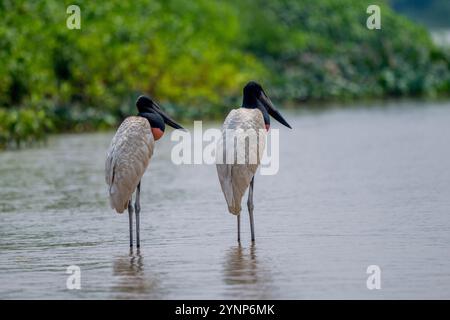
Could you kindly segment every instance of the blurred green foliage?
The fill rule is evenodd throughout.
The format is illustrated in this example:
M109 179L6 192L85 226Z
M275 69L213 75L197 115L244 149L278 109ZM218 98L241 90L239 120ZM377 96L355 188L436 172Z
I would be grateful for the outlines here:
M248 8L242 11L244 15L243 20L246 30L244 43L247 50L255 55L270 69L273 93L278 100L299 100L318 99L418 95L427 95L432 96L449 91L449 54L434 46L427 31L395 13L382 1L321 0L317 1L281 1L248 1ZM381 30L369 30L366 26L367 15L366 10L369 4L378 4L381 8Z
M260 81L276 102L296 102L311 99L315 100L412 95L437 95L450 90L450 55L433 45L426 30L397 15L382 1L378 3L382 8L382 29L375 31L366 29L367 6L375 1L351 0L269 0L190 1L180 0L124 1L114 0L98 2L84 0L72 1L47 0L43 1L3 0L0 4L0 148L42 139L47 132L76 131L110 128L128 115L135 113L134 101L139 94L146 93L155 97L177 120L182 119L223 117L229 108L239 103L242 86L251 79ZM69 30L66 26L66 7L75 3L81 7L81 30Z

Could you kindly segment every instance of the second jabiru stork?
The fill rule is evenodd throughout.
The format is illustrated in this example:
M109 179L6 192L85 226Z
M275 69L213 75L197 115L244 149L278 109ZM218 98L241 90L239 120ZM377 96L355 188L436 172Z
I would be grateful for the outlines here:
M216 156L225 158L232 159L231 163L223 158L216 163L217 172L222 190L228 205L228 209L231 214L237 215L237 238L240 243L240 220L241 204L242 198L247 189L249 188L247 205L249 213L251 232L251 241L255 241L254 221L253 212L254 207L253 202L254 176L259 165L265 145L266 133L270 127L270 116L285 126L291 129L291 127L275 107L259 83L251 81L243 88L243 100L241 108L234 109L229 113L224 122L222 129L222 135L218 142L218 146ZM238 157L234 156L239 148L239 141L244 143L245 157L244 163L237 161ZM247 143L245 139L238 139L250 129L256 134L256 139ZM234 137L231 139L227 139L227 135L230 130L234 132ZM230 152L234 153L231 158L226 155ZM256 159L253 163L250 159ZM237 136L237 141L233 138Z

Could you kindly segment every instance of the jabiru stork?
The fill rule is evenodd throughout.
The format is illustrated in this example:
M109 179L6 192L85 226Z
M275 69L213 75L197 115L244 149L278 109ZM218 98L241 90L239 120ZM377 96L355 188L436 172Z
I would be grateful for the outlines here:
M238 157L233 156L231 163L226 163L229 161L218 162L216 166L221 188L226 200L229 212L237 216L237 239L240 243L240 220L241 204L242 198L247 189L249 188L247 205L249 213L251 232L251 241L255 241L254 221L253 214L254 207L253 202L254 176L259 165L265 145L266 132L270 130L270 116L285 126L291 129L291 127L275 107L263 89L261 85L255 82L251 81L243 88L243 102L240 108L232 110L225 119L222 129L222 134L218 142L218 150L215 155L221 157L220 152L224 151L224 155L229 152L236 154L239 141L244 141L245 157L245 162L240 164L237 160ZM246 143L245 139L239 139L239 135L245 134L245 130L253 129L257 136L256 143ZM232 130L238 139L226 139L227 130ZM253 164L249 161L256 153L256 160Z
M136 247L140 248L140 203L141 179L148 165L154 150L155 141L159 140L164 134L166 124L176 129L184 129L173 120L161 109L157 103L147 96L139 96L136 102L136 106L138 110L137 116L129 116L121 124L111 142L107 155L105 165L105 179L108 186L109 200L111 208L116 210L117 213L123 213L127 208L129 215L129 229L130 247L133 247L133 217L132 194L136 191L134 207L136 218Z

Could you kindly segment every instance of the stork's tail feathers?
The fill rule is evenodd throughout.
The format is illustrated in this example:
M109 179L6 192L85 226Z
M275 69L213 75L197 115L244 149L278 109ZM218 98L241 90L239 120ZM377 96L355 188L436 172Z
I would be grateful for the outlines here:
M239 215L241 211L241 204L242 198L248 188L250 182L256 170L257 165L241 165L221 164L217 164L216 166L218 174L221 187L227 203L229 212L235 215Z
M228 206L228 209L230 213L235 215L239 215L241 211L241 206L239 205L237 205L233 207L232 206Z
M118 191L115 185L112 185L109 190L109 198L110 206L111 208L116 210L116 212L120 214L124 212L128 207L128 201L124 204L122 199L118 195Z

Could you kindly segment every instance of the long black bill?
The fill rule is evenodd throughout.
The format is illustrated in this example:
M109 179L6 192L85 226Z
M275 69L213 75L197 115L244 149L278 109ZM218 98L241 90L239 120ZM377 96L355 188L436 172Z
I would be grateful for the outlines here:
M154 110L158 112L158 114L160 114L164 120L165 123L175 129L180 129L185 130L182 126L177 123L171 118L160 108L158 104L153 101Z
M278 110L276 110L273 104L267 95L262 91L259 98L258 99L266 108L270 116L271 116L279 122L285 126L291 129L293 129L292 128L284 118Z

